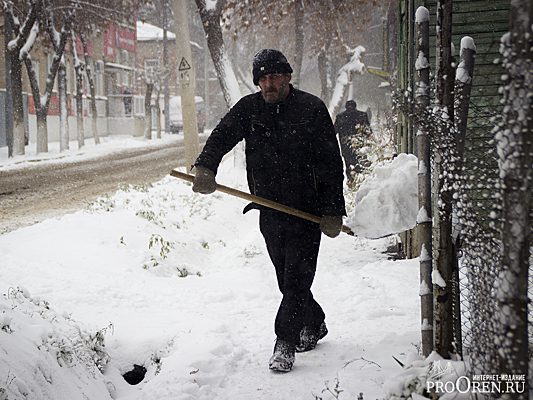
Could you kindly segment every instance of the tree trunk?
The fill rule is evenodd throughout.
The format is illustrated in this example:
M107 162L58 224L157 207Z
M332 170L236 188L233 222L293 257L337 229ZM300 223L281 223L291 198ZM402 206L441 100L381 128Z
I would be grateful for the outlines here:
M90 104L92 116L91 120L91 124L92 132L95 144L99 144L100 142L97 126L97 122L98 114L97 116L96 97L96 91L94 82L92 69L90 66L90 60L88 52L87 40L84 34L80 33L79 37L83 47L84 53L84 58L86 69L86 73L88 81L90 92Z
M327 66L326 51L324 50L319 53L317 58L319 75L320 79L321 87L321 98L325 103L330 97L328 79Z
M153 83L147 83L144 105L145 111L145 125L144 127L145 135L144 135L146 139L152 139L152 120L151 105L151 101L152 93L154 85Z
M83 87L82 68L80 64L76 69L76 106L77 126L77 130L78 148L82 148L84 145L84 127L83 104Z
M6 43L12 39L12 32L15 36L15 45L10 49L6 53L10 70L6 69L10 76L6 79L6 83L11 83L11 87L7 91L11 98L12 105L7 106L11 109L12 115L12 121L8 117L5 121L12 122L12 136L11 133L11 124L6 127L10 128L7 133L8 145L12 145L10 150L8 150L8 155L23 155L25 152L25 146L26 140L23 110L22 81L22 61L20 57L20 52L32 30L37 16L41 11L42 1L37 1L32 3L27 17L22 27L15 21L13 10L13 4L10 2L4 2L4 20L8 20L6 24L6 35L5 39Z
M8 49L8 43L12 38L13 32L12 19L7 16L5 12L4 25L5 58L5 82L6 86L5 109L6 125L5 123L6 131L6 142L8 149L8 157L13 157L13 101L12 78L11 73L12 65L11 61L12 57L11 53Z
M420 265L421 326L422 352L426 358L433 350L433 287L431 274L432 270L432 222L431 193L431 163L430 159L431 149L431 141L428 132L420 125L416 134L417 142L418 172L418 197L419 211L417 219L418 239L420 243L421 252L419 257ZM429 11L424 7L420 7L416 14L416 49L420 62L417 62L416 71L416 82L415 99L423 111L429 107L430 99L429 95L430 75L429 52Z
M156 88L155 95L155 104L156 124L156 137L161 140L161 111L159 102L160 98L161 90L161 86L158 84Z
M436 205L435 209L439 209L438 218L435 218L435 239L433 248L435 261L434 268L434 273L443 279L434 280L434 339L435 349L443 358L449 358L453 350L452 286L454 262L452 236L452 195L451 188L446 185L445 176L448 151L445 147L451 145L447 140L451 136L449 131L453 125L453 73L451 63L452 0L439 0L437 4L437 86L437 98L442 114L443 126L439 139L439 147L435 156L435 168L436 190L435 197Z
M38 82L38 77L37 77L30 57L25 57L25 64L32 92L32 96L36 112L37 124L36 151L37 154L45 152L48 152L47 116L47 110L42 107L40 96L40 92Z
M11 65L12 98L13 104L12 108L13 112L13 155L25 155L25 134L23 114L22 78L22 63L18 56L18 52L10 51Z
M84 127L83 104L83 65L80 61L77 53L76 44L76 37L73 31L71 40L72 48L72 52L74 60L74 65L76 85L76 93L75 97L76 101L76 120L77 132L78 148L82 148L84 145Z
M41 107L36 109L37 131L37 136L41 138L46 145L46 153L48 150L48 141L47 118L47 112Z
M60 150L61 152L69 149L69 139L68 116L68 102L66 86L66 67L64 59L63 59L60 64L57 77L58 81L58 93L59 97L60 117Z
M228 108L234 105L240 98L238 82L230 62L225 47L220 22L220 13L224 2L220 0L217 2L215 10L207 10L205 0L195 0L198 8L206 36L208 47L214 64L222 91Z
M297 88L299 88L301 76L301 72L303 56L304 46L304 7L303 0L297 0L295 4L295 47L294 51L295 57L292 79L293 85Z

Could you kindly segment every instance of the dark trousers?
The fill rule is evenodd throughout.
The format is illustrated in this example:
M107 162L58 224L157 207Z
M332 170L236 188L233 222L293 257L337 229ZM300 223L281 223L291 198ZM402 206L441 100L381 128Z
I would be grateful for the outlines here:
M311 288L316 270L321 234L318 224L282 213L262 210L260 217L260 230L265 240L268 252L276 271L278 285L283 297L276 316L275 325L275 332L278 338L295 345L299 343L299 334L304 325L318 328L325 319L325 315L320 305L315 301L311 292Z

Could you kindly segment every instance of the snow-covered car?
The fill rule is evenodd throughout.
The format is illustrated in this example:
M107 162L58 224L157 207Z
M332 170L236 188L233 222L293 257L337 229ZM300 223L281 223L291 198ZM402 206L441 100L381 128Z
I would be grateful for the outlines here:
M181 103L181 96L172 96L169 101L169 121L170 129L171 133L178 133L183 130L183 119ZM195 96L195 102L196 106L197 116L198 131L203 133L205 126L205 110L204 101L201 96Z

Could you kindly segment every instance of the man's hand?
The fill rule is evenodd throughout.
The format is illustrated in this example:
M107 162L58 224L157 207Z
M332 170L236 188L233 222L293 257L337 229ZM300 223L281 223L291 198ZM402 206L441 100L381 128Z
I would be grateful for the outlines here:
M320 223L320 228L323 233L328 236L333 238L338 236L341 231L343 223L342 216L322 216Z
M200 166L196 166L195 169L196 170L192 190L195 192L203 194L208 194L213 193L216 189L215 175L214 172L207 168Z

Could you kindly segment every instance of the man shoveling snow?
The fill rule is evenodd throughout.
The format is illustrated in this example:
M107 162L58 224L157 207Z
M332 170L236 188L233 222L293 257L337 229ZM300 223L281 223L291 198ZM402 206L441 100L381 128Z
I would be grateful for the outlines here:
M245 140L248 185L251 193L321 217L320 224L308 221L254 204L247 205L245 212L254 208L260 210L260 228L271 260L275 267L279 288L283 296L275 321L276 342L269 366L273 371L287 372L292 369L296 353L314 349L318 341L327 334L324 312L311 293L311 286L315 275L321 236L321 232L331 237L338 236L342 228L342 216L346 214L342 188L343 178L343 167L333 125L326 106L319 98L290 86L292 69L284 55L277 50L263 49L256 54L253 61L253 83L260 86L260 92L242 98L228 113L213 131L195 164L196 172L193 190L203 194L213 193L216 189L215 176L222 157L240 141Z

